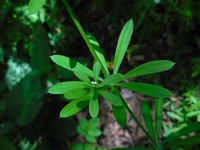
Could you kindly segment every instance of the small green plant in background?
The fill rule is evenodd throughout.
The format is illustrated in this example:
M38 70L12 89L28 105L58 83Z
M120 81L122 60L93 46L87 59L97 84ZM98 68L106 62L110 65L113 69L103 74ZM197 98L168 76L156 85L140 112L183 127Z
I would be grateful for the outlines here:
M126 124L127 118L127 111L137 124L139 128L143 131L151 142L152 146L149 147L155 149L175 148L196 143L200 138L198 134L188 138L186 143L181 137L189 133L197 131L200 129L199 123L188 126L175 133L170 134L166 139L162 141L160 140L161 132L162 115L163 105L163 99L171 97L172 93L168 90L160 86L147 83L135 82L125 82L129 79L165 71L171 69L174 65L174 63L168 60L158 60L145 63L134 68L125 74L119 73L119 69L129 44L133 32L134 26L132 19L129 20L124 26L121 32L118 40L114 57L114 66L112 74L108 68L103 54L99 44L93 35L85 32L72 10L67 1L63 0L66 8L79 31L86 43L94 59L93 69L88 68L84 65L68 57L60 55L55 55L51 56L51 60L58 65L73 72L76 77L81 80L75 81L70 81L58 83L49 88L48 92L52 94L63 94L66 99L70 99L72 101L62 109L60 113L60 118L66 118L71 116L88 107L90 116L93 118L97 117L99 113L99 105L102 98L109 102L112 106L113 113L118 123L123 126ZM119 88L125 88L138 93L153 97L155 98L154 111L155 121L153 121L150 106L147 101L142 101L141 106L141 111L146 127L143 126L119 92ZM42 0L36 4L35 0L31 0L29 7L30 12L33 13L37 12L46 1ZM79 127L78 133L84 134L86 139L94 140L94 135L91 139L91 134L86 134L85 128ZM96 131L92 134L98 133Z
M99 123L99 118L96 118L88 120L84 118L81 118L79 121L79 125L77 127L77 131L79 135L85 139L85 140L84 144L76 143L72 145L71 150L105 150L104 148L97 146L96 147L97 139L101 134L102 134L100 128L99 130L100 121Z
M79 125L77 127L77 131L79 134L79 135L84 137L87 142L96 143L96 138L101 135L101 130L98 128L99 124L99 118L90 119L89 121L84 118L81 118L79 122Z
M195 122L200 122L200 99L198 95L199 95L199 87L191 87L193 88L189 88L186 92L182 94L182 96L178 102L178 100L170 101L166 102L164 107L167 109L166 112L167 116L176 121L165 123L167 122L163 122L164 128L164 136L168 136L168 135L185 127L192 123L193 120L195 120Z

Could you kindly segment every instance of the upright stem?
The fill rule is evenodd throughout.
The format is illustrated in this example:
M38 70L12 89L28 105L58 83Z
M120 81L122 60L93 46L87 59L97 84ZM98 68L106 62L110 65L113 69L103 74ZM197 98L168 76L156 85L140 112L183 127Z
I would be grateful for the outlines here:
M116 92L117 92L120 97L122 101L124 106L129 113L132 118L136 123L138 126L145 134L150 140L152 144L156 147L157 144L156 143L150 136L148 132L147 132L143 126L134 114L130 107L129 107L127 103L121 95L117 88L115 87L113 87Z
M76 16L73 12L67 1L68 0L63 0L63 2L71 18L79 31L84 40L88 47L92 55L96 61L99 61L99 64L100 62L102 67L101 68L103 73L105 77L109 74L106 73L106 71L103 66L96 53L94 48L87 37L87 36L84 30L78 20Z
M139 127L146 135L151 141L154 146L157 147L154 145L156 145L155 141L150 137L148 133L142 125L134 114L133 112L126 102L123 98L121 98L124 105L127 111L128 111L132 118L136 123Z

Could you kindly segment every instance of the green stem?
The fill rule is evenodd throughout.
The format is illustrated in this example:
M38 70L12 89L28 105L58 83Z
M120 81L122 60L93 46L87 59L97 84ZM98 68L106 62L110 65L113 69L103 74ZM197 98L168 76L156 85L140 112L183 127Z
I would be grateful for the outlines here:
M138 126L146 135L151 141L154 146L157 147L155 146L156 144L154 140L153 140L145 129L134 114L133 112L126 102L122 97L121 95L121 97L122 101L126 109L129 113L132 118L136 123Z
M150 136L143 126L137 118L131 109L128 105L127 103L121 95L117 88L115 87L113 87L116 92L117 92L120 97L122 101L124 106L129 113L132 118L136 123L138 126L145 134L151 141L151 143L154 145L152 146L158 147L156 146L157 144L156 143Z
M105 77L108 75L106 71L103 66L103 65L99 59L95 51L88 38L87 37L87 36L84 30L78 20L76 16L69 5L67 1L68 0L63 0L63 2L71 18L79 31L84 40L88 47L92 55L96 61L99 61L99 64L100 62L102 67L101 68L103 73Z

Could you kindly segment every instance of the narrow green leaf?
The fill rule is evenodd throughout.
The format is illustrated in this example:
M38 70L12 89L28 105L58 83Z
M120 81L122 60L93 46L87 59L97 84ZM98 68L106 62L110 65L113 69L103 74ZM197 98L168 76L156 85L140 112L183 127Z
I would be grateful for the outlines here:
M97 56L98 57L100 62L101 62L102 66L106 72L107 74L108 76L109 74L109 73L106 61L103 54L102 49L101 49L99 44L95 37L93 37L95 36L89 33L87 33L87 38L88 36L89 41L93 47Z
M162 112L164 103L163 105L163 99L160 99L156 98L155 101L155 128L158 142L160 139L161 128L162 122Z
M55 55L51 56L52 61L58 65L66 69L73 71L75 70L79 72L83 72L90 77L93 77L93 73L90 69L78 62L65 56L59 55Z
M141 65L140 65L127 73L126 75L125 73L125 78L128 79L126 78L130 78L146 75L156 73L168 70L172 68L172 67L176 64L168 60L155 60L157 61L153 61L145 63Z
M192 145L199 144L200 142L200 135L194 135L196 136L188 137L185 139L177 139L173 141L173 145L179 146L183 146Z
M82 97L74 100L68 104L61 110L60 115L61 118L66 118L73 115L77 113L86 107L89 103L89 99L90 99L89 95L86 95Z
M167 114L169 117L177 120L181 122L182 120L183 122L184 118L173 112L168 111Z
M157 85L150 84L146 83L134 82L129 82L131 83L126 83L116 84L119 86L126 88L135 92L139 92L138 93L154 97L161 98L167 98L172 96L173 94L168 90L164 88Z
M151 137L154 141L155 143L156 139L155 132L153 127L153 123L152 119L151 112L149 105L146 101L142 101L141 106L142 115L145 123L148 130L148 132Z
M121 99L117 96L109 92L105 91L102 91L100 92L102 96L103 96L105 100L109 101L112 105L117 106L123 105L122 104Z
M98 98L96 96L92 96L94 97L91 97L89 104L89 111L90 115L92 118L96 118L98 116L99 112L99 105Z
M54 85L49 88L48 93L55 94L64 94L68 91L74 90L82 88L87 88L88 86L85 82L79 81L70 81L66 82L62 82Z
M127 115L126 110L124 106L116 106L112 105L112 110L116 120L121 126L125 126L127 121Z
M46 0L30 0L28 8L29 12L29 14L34 14L38 12L43 6L45 4Z
M75 89L70 89L68 90L64 93L64 97L67 99L76 99L81 97L87 93L88 93L88 90L82 88L79 88Z
M90 83L90 79L89 78L85 72L81 72L75 69L74 72L74 73L76 76L78 78L83 81L88 82Z
M128 47L129 42L130 42L133 30L133 25L134 27L132 19L128 21L124 26L120 34L118 41L116 50L114 60L114 68L113 72L114 74L117 73L122 61L126 51Z
M97 81L99 77L101 67L99 62L95 62L94 66L93 66L94 80Z
M126 125L127 119L127 114L125 106L124 106L122 97L119 92L116 88L117 87L112 87L112 93L117 96L121 99L122 105L120 106L116 106L112 105L112 110L116 120L122 127Z
M107 78L104 78L106 79L102 81L99 85L100 87L103 86L108 85L112 85L117 83L123 80L124 78L122 74L118 73L116 74L115 74L107 76Z

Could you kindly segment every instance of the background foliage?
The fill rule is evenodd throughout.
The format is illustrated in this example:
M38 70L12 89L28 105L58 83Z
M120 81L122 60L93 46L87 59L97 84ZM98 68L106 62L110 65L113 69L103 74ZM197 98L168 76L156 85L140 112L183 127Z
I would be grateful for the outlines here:
M58 81L70 80L74 78L73 73L65 70L51 63L49 57L53 54L62 54L78 60L91 68L93 63L92 58L79 33L74 26L61 1L49 0L41 10L37 14L29 15L28 10L27 1L21 0L16 1L6 0L0 1L0 60L0 125L0 148L5 150L20 149L26 150L35 149L65 149L71 147L74 139L77 135L76 127L78 123L77 118L63 119L58 119L59 111L67 103L62 96L53 96L45 93L50 86ZM141 81L148 81L152 83L161 84L175 92L175 96L165 102L165 117L163 135L166 136L172 131L177 131L193 122L199 121L200 110L199 101L200 50L199 26L200 24L200 2L193 0L135 0L117 1L96 0L92 1L74 0L70 4L78 17L81 23L88 32L93 33L102 46L109 68L112 69L114 60L113 55L119 32L124 24L129 18L133 18L135 25L135 29L131 43L128 49L127 59L123 63L121 72L126 72L130 69L149 60L162 59L169 59L176 63L176 68L173 70L164 74L151 76L147 78L140 78Z

